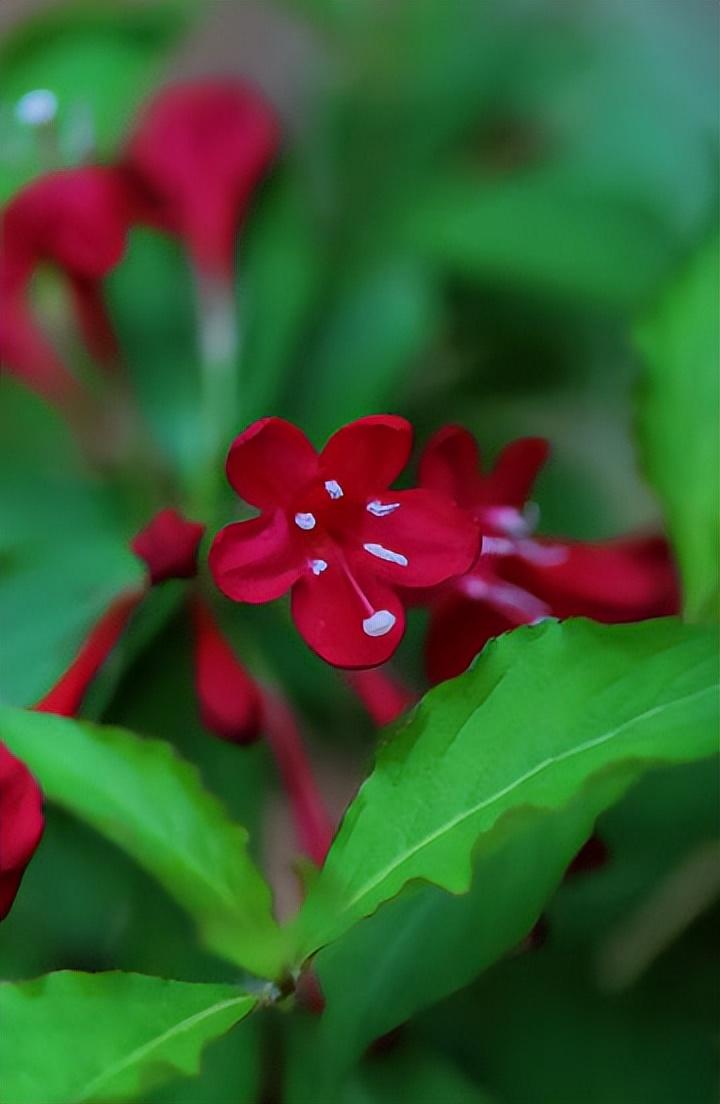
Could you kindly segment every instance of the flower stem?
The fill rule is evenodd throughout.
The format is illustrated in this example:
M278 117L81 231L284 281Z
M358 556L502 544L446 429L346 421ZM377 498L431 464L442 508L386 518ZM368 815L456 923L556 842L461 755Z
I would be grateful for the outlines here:
M265 735L276 762L280 776L290 804L299 845L315 864L322 866L333 836L334 829L313 776L310 764L303 746L298 725L291 709L284 697L275 689L266 689L263 696L263 706Z

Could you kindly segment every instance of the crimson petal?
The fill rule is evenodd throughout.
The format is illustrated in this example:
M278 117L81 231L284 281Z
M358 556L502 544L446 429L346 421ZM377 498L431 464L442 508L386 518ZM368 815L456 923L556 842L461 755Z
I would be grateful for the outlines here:
M461 674L490 639L514 627L512 622L500 611L485 602L471 599L453 589L432 609L425 649L426 672L433 685Z
M257 604L273 600L285 594L300 575L304 565L304 558L302 552L290 531L286 517L281 510L270 514L226 526L216 536L209 552L209 566L217 586L232 600Z
M419 480L421 486L448 496L461 506L471 507L476 504L477 493L481 480L480 472L481 456L478 445L473 435L463 427L449 424L436 432L427 443L420 459Z
M412 427L406 419L392 415L372 415L357 420L341 428L331 436L321 453L320 464L324 477L338 483L344 494L361 498L384 490L398 477L407 463L412 446Z
M429 490L416 489L383 495L368 505L361 529L362 555L365 569L390 580L393 584L416 588L432 587L452 577L467 572L477 557L480 537L479 529L470 514L454 505L448 498Z
M522 438L508 444L501 452L496 460L491 473L486 479L488 503L510 506L520 509L529 499L536 479L549 454L549 442L543 438Z
M7 915L15 897L25 870L41 839L44 826L42 807L42 794L34 779L23 763L12 755L4 745L0 744L0 921Z
M298 630L310 647L322 658L332 665L343 668L366 668L378 666L391 657L403 636L405 619L402 604L390 588L370 575L357 573L353 580L339 562L332 562L318 575L307 573L298 580L292 591L292 615Z
M318 458L315 450L305 435L298 427L278 417L268 417L253 423L235 439L229 451L226 466L228 480L239 496L260 509L274 509L290 503L297 493L318 477Z
M190 603L195 637L194 655L195 661L195 684L203 725L220 738L240 744L252 743L259 735L262 706L260 693L254 682L221 632L208 606L199 598Z

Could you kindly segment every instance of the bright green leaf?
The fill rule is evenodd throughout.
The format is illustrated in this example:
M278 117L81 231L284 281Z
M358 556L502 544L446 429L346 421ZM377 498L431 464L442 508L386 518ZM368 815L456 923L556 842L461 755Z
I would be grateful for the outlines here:
M18 984L0 983L0 1064L2 1068L2 1093L5 1104L81 1104L130 1100L179 1072L189 1077L199 1071L201 1051L205 1043L223 1034L252 1011L258 999L230 985L192 983L118 972L91 974L63 971Z
M275 977L283 959L278 929L272 917L270 891L247 854L247 830L231 822L219 802L202 788L196 769L182 759L166 743L142 739L122 729L98 726L46 714L39 714L0 707L0 738L36 775L47 797L86 822L126 851L158 880L196 920L207 947L259 975Z
M718 236L714 236L666 291L652 312L645 318L636 331L636 340L647 367L639 407L639 429L646 470L662 499L681 568L687 615L694 620L713 615L720 591L720 437L717 430L720 413L720 373L717 360L720 349L720 293Z
M466 892L471 882L473 850L489 853L533 812L560 810L597 785L610 801L650 764L688 760L710 754L715 749L718 681L714 633L666 619L629 625L604 626L581 620L546 624L506 634L488 646L468 673L431 691L405 722L391 729L374 770L349 809L320 876L310 892L298 920L298 959L334 940L416 878L456 893Z

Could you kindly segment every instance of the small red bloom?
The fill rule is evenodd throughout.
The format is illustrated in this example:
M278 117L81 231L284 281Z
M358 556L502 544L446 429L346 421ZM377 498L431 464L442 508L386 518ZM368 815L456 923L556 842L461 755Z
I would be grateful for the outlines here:
M131 548L147 565L152 585L171 579L182 579L193 578L197 572L197 560L198 548L205 529L204 524L188 520L171 507L158 512L151 520L131 541Z
M260 734L262 704L259 690L220 631L208 606L198 597L191 602L191 612L195 635L195 684L202 722L207 729L222 738L235 743L246 744L254 742Z
M460 674L490 638L516 626L550 617L586 616L608 623L637 620L676 613L679 603L676 576L666 542L659 538L633 538L590 543L530 537L539 512L528 499L537 474L548 454L547 442L533 438L518 440L505 448L488 474L481 473L479 450L473 436L460 427L450 426L439 431L429 442L421 459L420 478L424 487L443 491L473 514L483 533L480 555L470 570L430 595L431 616L426 652L428 675L434 683Z
M0 267L0 353L4 366L49 400L64 402L80 389L78 382L59 360L33 316L29 295L31 281L39 265L48 264L60 269L69 282L81 329L92 353L105 363L114 359L116 352L115 336L108 320L102 295L102 280L123 256L130 223L138 215L138 201L121 172L108 167L88 166L50 173L30 183L6 206L1 219L2 263Z
M261 94L240 81L215 79L175 84L163 89L147 105L125 151L127 167L146 191L153 208L153 221L184 239L198 268L206 274L227 278L232 272L235 236L245 214L253 192L278 148L279 128L273 110Z
M279 418L267 418L253 424L235 439L228 456L227 472L230 483L241 497L261 511L259 517L227 526L216 535L210 553L210 567L219 589L235 601L262 603L279 597L292 588L292 614L301 636L321 657L339 668L377 667L392 655L404 632L404 611L395 587L432 587L469 568L477 552L479 533L473 520L441 494L423 489L395 491L389 489L408 461L413 431L406 420L386 414L361 418L335 432L319 455L299 428Z
M34 779L22 762L15 758L5 746L0 743L0 921L8 914L18 890L25 870L39 844L43 831L42 794Z

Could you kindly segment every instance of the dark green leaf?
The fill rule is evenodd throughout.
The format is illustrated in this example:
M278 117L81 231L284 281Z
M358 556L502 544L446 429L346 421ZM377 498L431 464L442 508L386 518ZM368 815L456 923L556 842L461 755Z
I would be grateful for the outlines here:
M202 788L196 770L178 756L168 744L139 738L124 730L0 707L0 739L29 766L50 799L91 825L131 855L162 883L196 920L208 948L258 974L274 978L281 966L283 955L279 930L272 917L270 891L247 854L247 830L231 822L219 802Z
M229 985L191 983L118 972L91 974L66 972L53 973L29 982L0 984L0 1014L4 1026L0 1037L3 1097L9 1104L75 1104L131 1100L175 1074L193 1075L198 1072L202 1047L248 1015L257 1004L257 998Z

